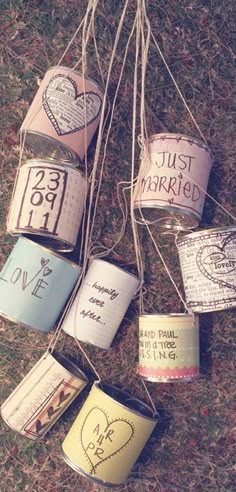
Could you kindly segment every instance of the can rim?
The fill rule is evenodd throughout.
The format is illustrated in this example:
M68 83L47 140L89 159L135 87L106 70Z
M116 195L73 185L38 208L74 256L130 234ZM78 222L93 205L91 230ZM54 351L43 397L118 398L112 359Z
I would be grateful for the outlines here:
M154 134L147 138L147 142L149 143L152 141L160 138L166 136L167 138L172 136L173 137L181 138L182 137L185 139L190 139L195 143L199 145L200 144L202 148L205 148L209 153L212 156L210 148L207 143L206 143L202 140L196 137L185 134L168 132L160 132L162 133L158 133Z
M194 235L195 237L199 235L199 236L203 235L207 235L213 233L213 234L219 232L226 232L232 230L232 229L236 231L236 225L230 225L232 226L214 227L200 230L187 234L180 239L177 239L177 244L181 244L180 243L188 238L192 237Z
M85 174L81 170L76 167L71 165L69 162L61 160L45 158L46 159L41 158L37 159L38 158L34 158L30 159L26 159L23 163L20 169L27 165L35 164L39 163L40 165L44 165L57 166L60 168L69 168L72 172L74 171L79 174L85 179Z
M44 354L44 356L50 355L58 364L78 379L82 379L83 382L88 383L89 381L85 373L79 368L63 354L56 350L47 350Z
M126 410L145 419L153 422L158 421L158 418L156 414L150 406L138 398L133 396L129 393L121 389L116 386L109 383L105 381L95 381L93 387L94 387L99 391L105 395L106 397L114 402L119 406L120 406ZM133 400L131 401L136 401L140 404L147 410L150 415L151 412L152 417L148 416L134 408L130 407L124 403L122 403L118 400L115 399L115 397L111 396L108 392L109 389L114 391L119 394L122 395L126 396L126 401ZM106 391L103 386L103 384L106 388Z
M99 261L107 264L119 270L128 275L133 277L137 280L140 281L139 277L132 273L131 273L124 269L108 261L104 260L103 259L94 257L91 262L89 266L89 268L94 261Z
M67 150L69 160L65 160L65 157L60 159L60 161L64 163L68 163L72 168L77 168L77 166L81 165L83 161L78 154L65 143L62 143L54 138L44 133L43 133L25 128L21 127L20 129L20 133L25 135L25 140L24 147L28 148L32 151L30 144L28 144L26 140L28 135L39 136L41 139L42 137L51 142L62 151ZM50 161L54 162L54 157L47 157Z
M41 233L38 229L33 231L28 231L27 229L25 230L21 228L17 228L9 230L8 229L8 234L15 238L18 237L19 239L22 235L27 239L31 240L30 238L35 235L35 241L37 238L37 243L40 247L43 244L39 241L41 236L43 242L43 238L52 239L56 242L64 244L66 248L63 249L58 246L54 245L53 246L54 250L58 252L64 253L68 253L73 252L76 246L76 245L69 242L53 236L54 235L48 235L45 233Z
M162 318L177 317L195 318L195 314L193 313L177 313L161 314L158 313L154 314L142 314L139 316L139 320L141 318L151 318L155 317L159 318L160 317Z
M97 80L92 77L85 74L83 74L79 71L72 68L67 67L63 65L54 65L51 67L49 67L45 74L54 69L61 69L69 71L69 73L74 73L89 81L94 83L101 91L104 95L105 91L105 90L102 86Z
M191 212L187 210L180 206L176 206L162 205L158 203L151 200L144 202L140 197L140 200L135 202L133 207L135 214L135 221L142 225L146 223L151 224L156 224L158 227L168 229L176 230L180 231L186 229L192 230L195 227L197 227L201 219L201 215L197 211ZM176 224L176 226L170 225L166 225L161 223L162 217L152 220L146 219L142 213L141 215L141 209L155 209L155 212L159 210L168 212L172 213L172 217L176 220L181 220L177 218L183 215L191 219L193 223L189 225L183 224ZM183 218L182 222L185 220ZM139 213L138 215L137 210Z
M52 250L35 242L34 241L29 239L24 236L20 236L16 244L21 240L27 241L31 243L33 245L40 248L40 249L44 250L48 253L53 254L51 255L55 256L61 260L66 262L70 264L72 267L77 269L81 271L81 266L75 263Z

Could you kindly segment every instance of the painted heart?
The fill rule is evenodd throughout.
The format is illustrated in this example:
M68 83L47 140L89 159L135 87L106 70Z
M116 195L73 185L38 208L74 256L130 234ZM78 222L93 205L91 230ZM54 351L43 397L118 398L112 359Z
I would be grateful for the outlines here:
M42 267L46 266L49 262L49 260L44 259L46 258L41 258L41 265Z
M58 74L51 78L42 96L42 101L43 107L54 128L59 136L65 135L79 131L92 123L98 116L100 112L102 103L100 97L97 93L90 91L83 93L77 93L77 86L74 80L71 78L62 74Z
M232 245L235 245L236 233L233 233L228 235L226 239L223 242L221 246L215 245L205 245L200 247L197 253L196 260L199 269L203 275L214 283L231 289L236 290L236 284L232 284L232 276L229 276L231 280L227 281L227 276L231 273L236 270L236 251L232 249Z
M52 273L52 269L51 269L47 267L45 267L43 271L43 277L50 275Z
M134 434L134 425L127 421L122 419L116 419L110 422L105 412L101 409L97 407L93 407L88 414L83 423L80 436L81 443L85 454L91 465L91 473L96 473L96 469L100 464L109 459L125 448L132 438Z
M59 401L58 406L60 405L70 397L70 393L67 393L67 394L63 391L61 391L59 395Z

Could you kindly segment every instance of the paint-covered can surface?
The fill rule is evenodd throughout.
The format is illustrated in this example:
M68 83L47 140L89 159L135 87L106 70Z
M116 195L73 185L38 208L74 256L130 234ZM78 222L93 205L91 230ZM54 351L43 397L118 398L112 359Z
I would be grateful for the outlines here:
M43 437L86 385L88 381L84 373L65 357L60 353L47 351L16 388L13 392L1 406L1 413L2 417L9 427L32 440L36 440Z
M116 387L104 382L96 382L93 386L89 395L65 439L62 445L63 456L65 460L74 470L98 483L108 486L117 486L125 482L128 475L156 425L157 421L151 408L138 399Z
M83 159L94 134L99 124L104 93L102 88L94 80L66 67L57 66L51 68L47 71L21 127L21 132L25 134L25 145L31 147L37 157L47 158L51 157L56 159L70 161L77 165L77 161Z
M23 234L30 238L35 235L38 243L46 245L58 251L72 251L76 245L78 233L85 205L86 187L86 181L83 175L77 169L62 163L38 160L28 160L19 170L7 223L7 230L9 234L16 235Z
M138 372L141 377L147 380L155 382L160 382L189 381L199 376L199 319L198 315L182 314L170 314L168 315L155 314L151 315L141 315L139 318L139 359Z
M209 149L205 143L195 138L179 134L163 133L152 136L148 139L142 159L138 178L134 193L134 202L135 216L137 221L150 223L154 222L158 225L162 227L178 230L196 228L201 218L209 176L212 165L212 158Z
M0 315L20 324L45 332L50 331L54 326L66 302L80 275L81 269L78 265L39 245L34 242L22 237L17 242L0 273Z
M222 310L236 307L236 226L231 226L220 228L213 228L192 233L177 241L180 262L186 298L186 305L194 312L208 312Z
M106 261L98 259L94 259L91 263L82 285L62 326L64 331L68 334L80 340L97 346L105 349L109 348L130 303L136 291L139 284L138 278L118 267Z

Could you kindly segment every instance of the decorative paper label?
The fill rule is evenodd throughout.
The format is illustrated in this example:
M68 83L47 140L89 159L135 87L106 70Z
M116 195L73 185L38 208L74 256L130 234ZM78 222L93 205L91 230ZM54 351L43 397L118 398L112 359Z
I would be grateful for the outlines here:
M196 237L190 235L178 242L178 246L181 268L186 296L187 304L194 311L211 311L228 308L236 305L236 231L224 231L204 233Z
M205 197L204 193L201 189L206 190L212 162L210 155L204 146L199 145L187 138L173 137L166 136L160 137L149 143L149 160L142 161L141 165L140 174L146 169L145 175L138 180L135 190L135 206L147 202L157 203L161 205L182 207L187 211L201 217Z
M48 117L59 136L76 132L91 124L99 115L101 107L101 97L96 93L91 91L77 94L77 86L75 81L71 77L61 74L53 76L43 94L43 107Z
M29 438L35 440L44 435L55 422L75 397L83 388L87 383L73 376L50 355L46 353L29 373L1 407L1 412L8 425L17 431Z

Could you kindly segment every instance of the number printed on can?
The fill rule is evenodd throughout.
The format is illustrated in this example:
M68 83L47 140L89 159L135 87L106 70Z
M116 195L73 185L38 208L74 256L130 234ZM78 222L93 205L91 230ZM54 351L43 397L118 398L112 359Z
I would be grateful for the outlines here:
M47 166L41 167L35 166L28 168L28 173L17 220L17 228L34 229L50 232L56 234L57 227L61 212L65 194L67 178L67 174L66 170Z

